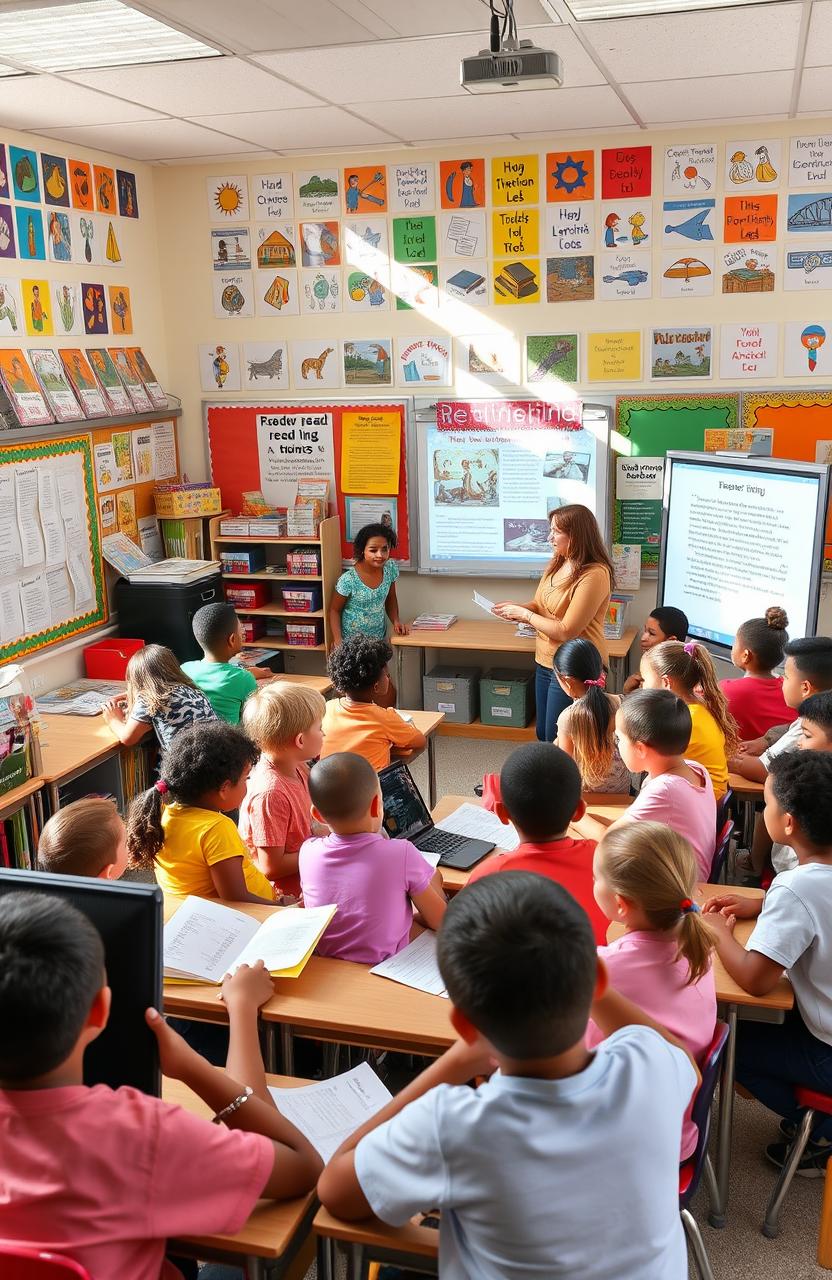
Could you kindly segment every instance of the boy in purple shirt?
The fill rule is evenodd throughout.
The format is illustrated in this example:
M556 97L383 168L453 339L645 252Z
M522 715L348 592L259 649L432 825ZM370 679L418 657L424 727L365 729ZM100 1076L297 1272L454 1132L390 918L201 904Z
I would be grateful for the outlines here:
M299 852L299 871L305 907L337 903L337 912L317 946L318 954L374 965L400 951L409 942L415 907L428 927L437 929L446 907L441 878L412 843L405 840L388 840L382 833L383 808L378 776L366 759L353 753L339 752L318 762L310 772L309 783L313 818L330 826L331 835L306 841Z

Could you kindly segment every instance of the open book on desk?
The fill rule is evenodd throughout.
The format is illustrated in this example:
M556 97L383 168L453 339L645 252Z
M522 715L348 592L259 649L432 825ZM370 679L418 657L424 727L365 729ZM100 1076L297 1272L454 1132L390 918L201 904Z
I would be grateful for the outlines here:
M223 977L242 964L252 965L261 959L273 977L298 977L336 911L335 904L308 909L298 907L274 908L264 922L211 900L189 895L164 927L164 975L166 979L181 982L221 984Z

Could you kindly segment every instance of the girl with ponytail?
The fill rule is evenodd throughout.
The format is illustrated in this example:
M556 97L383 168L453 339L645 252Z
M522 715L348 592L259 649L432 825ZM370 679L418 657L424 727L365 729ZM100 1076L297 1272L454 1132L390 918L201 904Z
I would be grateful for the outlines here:
M711 656L701 644L692 640L685 642L667 641L647 651L641 659L641 673L646 689L666 688L673 692L688 705L692 722L691 736L684 758L700 763L709 773L717 801L724 795L728 784L728 759L735 754L739 740L736 723L720 688Z
M623 935L597 951L606 964L611 987L630 999L679 1039L697 1062L701 1061L712 1039L716 1021L716 994L711 962L713 941L695 900L697 871L693 850L686 839L662 823L629 822L606 832L594 855L594 895L599 906L613 923L623 927ZM687 1115L683 1126L681 1160L691 1156L696 1144L696 1129ZM586 1034L590 1049L604 1037L591 1020Z
M556 744L575 760L580 770L584 790L605 793L630 794L630 775L619 754L615 741L615 713L622 699L606 692L606 678L599 649L590 641L580 637L564 642L555 653L553 664L555 677L562 690L573 701L558 716Z
M797 718L796 710L787 706L782 693L782 676L776 676L773 669L784 666L788 619L784 610L777 605L767 608L764 616L747 620L738 627L731 653L731 663L745 674L740 679L722 679L720 686L730 710L737 722L739 735L743 741L761 738L774 726L790 724Z

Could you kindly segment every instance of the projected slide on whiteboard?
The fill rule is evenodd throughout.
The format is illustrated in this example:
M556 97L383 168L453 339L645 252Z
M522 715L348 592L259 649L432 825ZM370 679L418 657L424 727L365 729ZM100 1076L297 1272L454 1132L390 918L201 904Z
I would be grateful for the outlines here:
M761 617L769 605L781 605L788 613L791 638L815 633L819 593L821 557L828 496L828 468L807 463L791 463L776 459L734 459L670 453L668 457L659 598L682 609L689 618L691 636L730 649L739 624L752 617Z

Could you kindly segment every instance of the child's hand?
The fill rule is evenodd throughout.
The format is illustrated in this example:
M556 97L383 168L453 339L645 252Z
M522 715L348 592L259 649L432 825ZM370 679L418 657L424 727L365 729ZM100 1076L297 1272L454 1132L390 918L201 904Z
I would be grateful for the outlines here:
M748 755L758 757L762 755L767 748L768 744L764 736L753 739L740 742L737 748L737 755Z
M763 900L736 894L727 894L710 898L702 905L702 914L709 915L718 913L731 915L736 919L752 919L758 917Z
M123 694L106 701L102 707L102 715L107 724L111 719L124 724L126 717L126 699Z
M703 914L703 920L714 936L716 942L732 936L738 918L732 913L726 915L716 909Z
M410 630L409 626L397 620L394 624L394 632L398 635L406 635L410 634Z
M146 1010L145 1017L148 1026L156 1037L159 1053L161 1070L165 1076L174 1079L184 1080L195 1057L200 1057L175 1030L171 1027L157 1010L151 1007Z
M480 1036L471 1044L462 1039L457 1040L446 1052L441 1061L447 1069L448 1082L463 1084L478 1076L490 1076L499 1065L493 1055L493 1051Z
M643 678L638 674L634 674L627 677L624 683L622 692L626 694L640 689L643 685Z
M269 1000L274 993L274 982L261 959L252 966L241 964L233 974L226 974L222 983L220 997L228 1007L248 1007L258 1009Z

